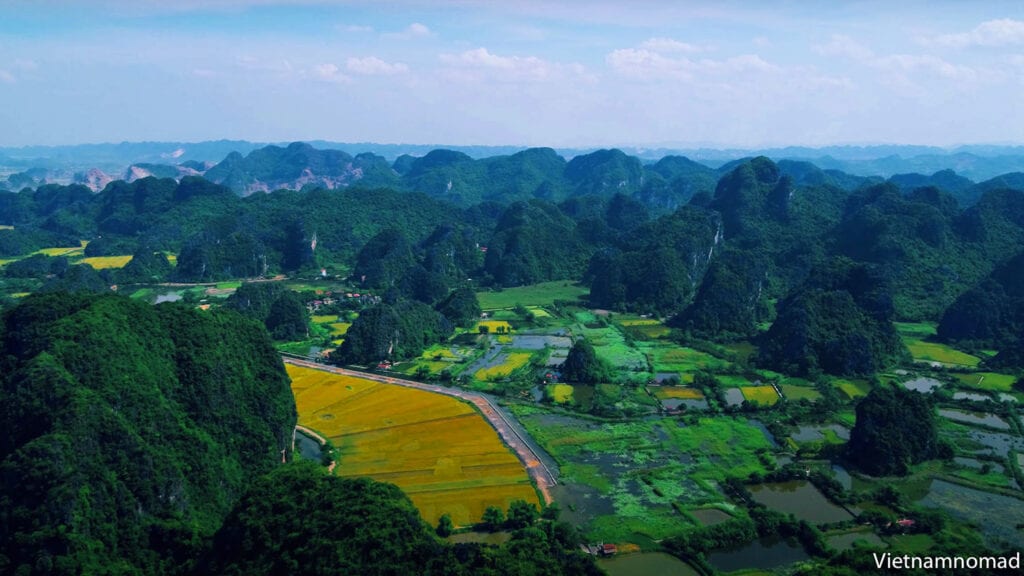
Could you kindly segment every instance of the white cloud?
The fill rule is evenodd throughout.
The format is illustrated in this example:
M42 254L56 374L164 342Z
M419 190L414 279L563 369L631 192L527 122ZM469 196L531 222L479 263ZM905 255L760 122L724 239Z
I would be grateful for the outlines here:
M196 68L191 71L192 75L196 77L203 78L211 78L217 76L217 74L214 70L203 68Z
M695 53L705 51L705 47L679 41L674 39L661 37L655 37L647 40L640 44L641 49L664 53Z
M38 69L38 64L34 60L26 59L16 59L13 64L15 68L22 70L31 71Z
M651 50L627 48L615 50L606 56L606 61L613 70L625 76L637 79L654 79L670 77L681 78L690 78L691 74L692 62L687 59L675 59Z
M435 35L428 26L418 22L414 22L401 31L382 34L382 37L396 39L421 39L433 37Z
M373 56L362 58L349 57L346 61L346 69L352 73L367 75L394 75L407 73L409 69L407 65L403 63L390 63Z
M342 32L357 33L366 33L373 32L374 30L373 26L360 25L339 25L335 27L338 31Z
M923 43L960 48L975 46L994 47L1016 45L1024 45L1024 21L1005 18L987 21L980 24L969 32L942 35L923 39Z
M702 59L696 60L683 56L669 56L652 50L640 48L617 49L607 55L606 62L617 73L631 78L645 80L674 79L691 79L697 76L742 73L776 73L782 71L779 67L754 54L741 55L718 60L712 59Z
M967 81L973 81L979 78L979 73L975 69L965 66L955 65L936 56L926 55L895 54L873 60L872 65L880 69L888 71L906 72L923 71L949 79Z
M999 75L987 71L953 63L938 56L929 54L900 54L878 55L868 47L847 36L835 35L827 44L815 46L814 50L821 55L844 57L888 75L888 79L896 85L909 88L915 88L914 77L924 74L965 83L972 83L981 79L994 78Z
M814 51L821 55L828 56L839 56L848 58L859 61L864 61L873 58L874 54L872 50L848 36L842 35L833 35L831 39L828 43L821 45L817 45L813 47Z
M407 28L406 33L412 36L424 37L432 35L431 31L426 25L416 22L418 23L413 23Z
M261 58L249 55L238 57L237 62L239 66L246 70L268 72L280 74L291 74L294 70L289 60L285 59L271 58Z
M442 54L438 57L442 63L448 66L449 77L465 80L482 79L484 76L498 80L511 81L548 81L571 77L575 79L589 81L593 80L582 65L554 63L534 56L503 56L492 53L485 48L481 47L456 54Z
M312 66L309 72L313 78L321 81L335 83L346 83L351 82L351 78L342 73L337 65L330 63L323 63Z
M0 82L8 84L13 84L16 82L16 78L12 74L6 70L0 69Z

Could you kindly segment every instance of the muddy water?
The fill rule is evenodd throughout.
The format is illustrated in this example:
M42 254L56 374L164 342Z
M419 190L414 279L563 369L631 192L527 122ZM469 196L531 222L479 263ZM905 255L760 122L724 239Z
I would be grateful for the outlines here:
M998 416L993 414L978 412L972 412L954 409L939 409L939 414L951 420L967 424L975 424L982 425L1003 430L1010 430L1010 424Z
M828 545L834 549L840 551L852 549L857 541L864 545L881 548L887 547L886 543L877 535L872 532L857 532L852 533L829 536L827 538Z
M956 392L953 396L954 400L987 401L992 399L989 396L984 394L964 392Z
M688 410L707 410L709 406L708 402L703 399L670 399L661 399L661 403L664 408L670 410L675 410L684 407Z
M702 526L710 526L726 522L732 519L732 516L725 512L714 508L705 508L703 509L692 510L690 513L701 522Z
M852 490L853 483L853 479L849 472L843 467L837 464L833 464L831 468L837 481L842 485L845 490Z
M980 491L937 479L932 481L929 491L925 497L918 502L921 506L944 509L954 517L977 524L987 543L997 547L999 541L1005 541L1018 548L1024 546L1024 534L1015 527L1024 517L1024 501L1011 497Z
M302 458L319 462L322 456L321 447L318 441L302 433L297 431L295 435L296 449Z
M786 541L776 537L767 537L748 543L711 552L707 557L710 564L717 570L723 572L730 572L743 569L756 568L768 570L808 559L808 555L799 543Z
M688 564L677 558L668 554L659 552L646 552L625 555L599 560L597 564L611 576L648 576L652 575L665 576L699 576L700 573Z
M829 430L834 432L837 438L841 440L849 440L850 436L850 430L843 426L836 424L832 424L827 426L820 426L804 425L800 426L797 432L791 435L794 441L799 442L810 442L823 441L825 437L824 431Z
M922 377L902 383L906 389L924 393L931 393L936 388L942 386L941 382L935 379Z
M791 513L797 518L816 524L848 520L853 517L845 510L829 502L816 487L805 481L791 481L785 482L749 486L753 500L784 513Z
M503 544L511 539L511 534L508 532L501 531L493 533L481 532L469 532L454 534L446 538L449 542L454 544L461 543L477 543L498 545Z
M181 300L182 296L181 291L172 291L170 292L156 294L153 303L158 304L165 302L176 302Z

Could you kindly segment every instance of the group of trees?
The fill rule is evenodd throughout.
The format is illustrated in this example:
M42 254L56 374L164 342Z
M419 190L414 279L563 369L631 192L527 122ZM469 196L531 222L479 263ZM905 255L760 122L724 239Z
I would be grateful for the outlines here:
M394 485L328 475L314 462L281 463L289 458L296 413L286 373L262 326L230 309L202 312L174 303L155 307L118 296L56 293L30 296L0 317L0 423L6 432L0 440L0 572L25 575L100 574L423 574L468 575L541 574L600 575L591 558L578 550L576 530L524 502L513 503L502 527L514 531L510 542L500 547L471 544L451 545L437 538L408 498ZM273 289L240 290L248 313L274 308Z
M899 387L878 386L858 403L856 409L856 421L846 448L847 458L859 469L874 476L901 475L907 474L911 466L930 459L952 457L952 449L938 439L936 417L929 396Z
M0 325L0 423L6 432L0 440L0 572L24 574L172 574L196 556L253 477L267 472L289 454L296 413L287 377L263 327L229 311L202 313L179 305L152 306L117 296L56 293L30 296L3 315Z
M274 340L300 340L308 337L309 315L305 305L297 294L280 283L274 282L248 282L241 285L225 302L224 307L238 312L263 324Z

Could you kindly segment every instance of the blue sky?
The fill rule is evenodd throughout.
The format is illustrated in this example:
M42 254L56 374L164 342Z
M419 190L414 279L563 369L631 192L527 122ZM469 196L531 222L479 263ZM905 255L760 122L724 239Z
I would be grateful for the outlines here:
M520 1L512 2L459 1L115 0L0 0L0 146L153 140L245 139L258 141L325 140L357 142L555 146L682 146L744 147L886 143L950 145L973 143L1024 144L1024 2L815 2Z

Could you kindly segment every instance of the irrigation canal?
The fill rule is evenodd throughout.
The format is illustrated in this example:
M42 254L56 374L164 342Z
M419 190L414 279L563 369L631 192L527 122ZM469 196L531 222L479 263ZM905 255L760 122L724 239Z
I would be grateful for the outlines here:
M287 363L308 368L422 390L454 397L473 404L496 431L504 442L514 451L548 504L553 500L549 489L557 484L558 472L557 466L551 457L537 445L517 420L495 401L493 397L486 394L454 388L450 388L398 378L376 373L368 373L315 362L300 356L282 353L282 359Z

